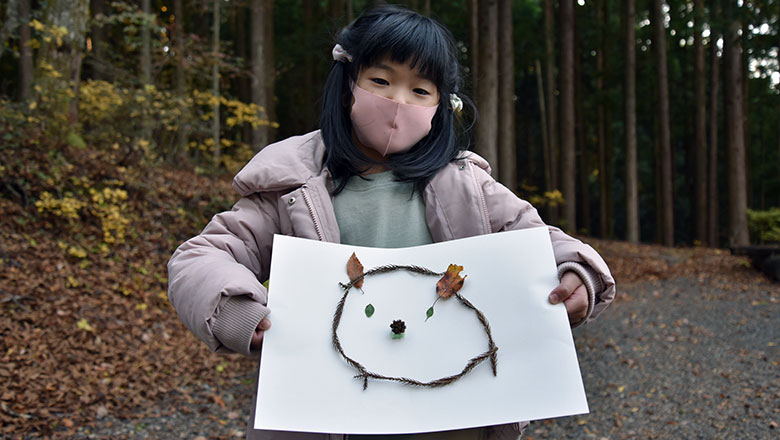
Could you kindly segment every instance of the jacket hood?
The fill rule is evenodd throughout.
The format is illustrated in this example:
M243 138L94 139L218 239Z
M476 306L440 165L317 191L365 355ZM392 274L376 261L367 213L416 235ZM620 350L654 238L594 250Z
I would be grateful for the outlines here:
M320 131L318 130L299 136L294 136L267 146L255 155L237 174L233 180L233 187L240 195L245 196L259 192L284 190L301 186L313 177L317 176L327 171L324 167L325 148ZM491 169L487 161L476 153L469 151L465 151L458 157L468 160L484 170L489 174Z
M255 155L237 174L233 180L233 188L244 197L254 193L268 191L277 191L300 186L306 183L309 179L322 173L325 150L319 130L304 135L291 137L276 143L268 145Z

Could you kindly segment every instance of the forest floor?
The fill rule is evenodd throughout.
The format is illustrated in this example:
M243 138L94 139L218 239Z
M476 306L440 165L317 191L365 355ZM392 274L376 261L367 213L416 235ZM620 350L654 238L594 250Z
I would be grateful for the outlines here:
M229 178L173 169L114 166L108 157L63 151L54 157L29 150L0 153L3 173L0 177L0 404L0 439L35 438L219 439L244 438L254 385L255 360L213 354L182 326L166 297L166 261L179 243L199 231L213 213L229 208L234 199ZM774 439L780 432L780 286L750 267L746 260L721 250L702 248L675 248L586 239L606 258L618 283L618 298L599 320L573 331L591 412L587 415L533 422L526 432L525 439L721 438ZM32 204L43 192L89 194L87 187L101 189L112 185L127 190L128 198L120 204L128 225L126 242L105 246L99 211L83 205L78 218L62 219L63 215L41 212ZM66 187L57 182L78 182Z

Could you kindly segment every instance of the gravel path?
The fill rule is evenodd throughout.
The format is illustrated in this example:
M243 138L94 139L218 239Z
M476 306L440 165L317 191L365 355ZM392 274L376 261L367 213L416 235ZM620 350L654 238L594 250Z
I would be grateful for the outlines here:
M780 284L773 284L757 274L754 282L743 285L730 285L704 278L681 278L621 285L618 299L599 320L574 332L591 413L587 415L533 422L523 439L627 439L631 438L698 439L780 439ZM146 409L142 417L122 421L101 413L91 425L80 428L78 438L176 439L183 438L244 438L254 379L249 375L227 378L215 376L213 384L173 393L157 407ZM247 373L253 370L252 362L246 361Z

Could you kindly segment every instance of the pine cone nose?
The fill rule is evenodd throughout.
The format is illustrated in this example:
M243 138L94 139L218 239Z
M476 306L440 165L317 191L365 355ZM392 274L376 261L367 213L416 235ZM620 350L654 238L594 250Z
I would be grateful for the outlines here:
M400 320L395 320L391 323L390 327L393 333L396 334L401 334L405 332L406 326L404 321Z

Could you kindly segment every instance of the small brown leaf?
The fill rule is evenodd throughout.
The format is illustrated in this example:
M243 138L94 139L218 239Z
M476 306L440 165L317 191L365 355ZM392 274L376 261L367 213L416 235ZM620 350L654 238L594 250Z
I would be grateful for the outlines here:
M362 275L364 270L363 266L359 260L354 252L353 253L347 262L347 271L350 281L354 280ZM358 288L362 287L364 279L361 279L355 282L354 286Z
M441 279L437 282L436 289L439 296L446 299L453 295L462 288L466 276L461 277L459 273L463 270L463 266L452 264L450 264L447 270Z

